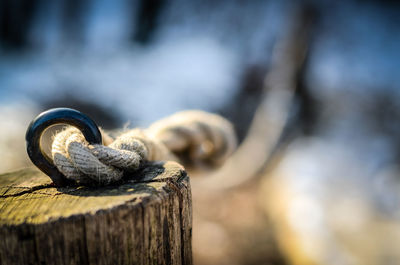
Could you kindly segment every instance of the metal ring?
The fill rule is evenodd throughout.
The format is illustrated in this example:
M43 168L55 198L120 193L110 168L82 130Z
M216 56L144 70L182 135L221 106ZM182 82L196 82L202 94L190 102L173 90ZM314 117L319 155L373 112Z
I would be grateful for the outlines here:
M87 116L77 110L66 108L54 108L41 113L30 123L25 136L28 156L29 156L31 160L37 167L51 178L56 186L64 186L73 184L72 180L69 180L57 169L52 160L48 155L43 152L40 145L40 141L43 133L48 127L58 124L64 124L71 125L79 129L83 134L86 140L91 144L102 144L102 139L101 134L99 129L95 122Z

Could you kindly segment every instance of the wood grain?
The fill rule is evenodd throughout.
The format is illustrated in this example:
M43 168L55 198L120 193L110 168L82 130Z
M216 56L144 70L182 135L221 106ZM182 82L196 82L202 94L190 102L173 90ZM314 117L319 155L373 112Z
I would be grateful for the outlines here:
M192 234L192 220L191 195L189 179L184 170L179 164L172 162L151 163L138 172L127 176L123 182L118 185L98 188L76 187L55 188L48 177L36 169L28 169L0 175L0 264L192 264L191 240Z

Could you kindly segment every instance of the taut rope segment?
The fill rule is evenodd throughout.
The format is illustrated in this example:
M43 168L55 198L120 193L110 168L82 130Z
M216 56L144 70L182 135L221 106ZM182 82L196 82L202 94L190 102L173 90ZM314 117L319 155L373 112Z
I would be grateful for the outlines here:
M98 144L90 144L79 130L74 127L70 127L55 135L52 147L52 156L55 167L67 178L81 184L92 185L106 185L121 179L125 173L137 170L145 161L160 160L174 160L186 165L198 167L205 166L210 167L219 165L225 161L236 148L237 142L233 127L229 121L217 115L199 111L183 111L158 121L145 130L135 129L124 132L108 145ZM103 139L106 137L102 131Z

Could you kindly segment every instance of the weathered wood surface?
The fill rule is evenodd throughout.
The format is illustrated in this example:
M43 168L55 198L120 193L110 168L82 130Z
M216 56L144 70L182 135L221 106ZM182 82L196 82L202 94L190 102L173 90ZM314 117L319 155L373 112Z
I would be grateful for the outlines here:
M151 164L141 171L131 176L120 185L97 188L55 188L48 177L36 169L26 169L11 173L0 175L0 264L192 264L191 244L192 226L191 197L189 179L182 167L173 162Z

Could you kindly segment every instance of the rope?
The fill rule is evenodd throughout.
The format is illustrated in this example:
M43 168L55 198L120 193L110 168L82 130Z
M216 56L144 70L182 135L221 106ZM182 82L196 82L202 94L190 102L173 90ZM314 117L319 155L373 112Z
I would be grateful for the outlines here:
M152 124L147 130L133 129L121 134L114 140L102 131L103 139L103 145L88 143L80 131L74 127L68 127L55 135L52 145L52 156L54 164L66 178L74 180L78 183L88 185L106 185L120 180L125 174L139 169L146 161L165 160L174 160L182 163L186 166L201 167L215 167L222 164L236 148L236 137L231 123L220 116L200 111L183 111Z

